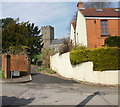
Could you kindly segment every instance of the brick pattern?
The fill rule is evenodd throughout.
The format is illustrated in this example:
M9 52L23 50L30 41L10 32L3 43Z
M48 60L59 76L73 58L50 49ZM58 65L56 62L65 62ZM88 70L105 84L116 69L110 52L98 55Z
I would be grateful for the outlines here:
M86 22L87 35L88 47L91 48L95 48L104 46L104 40L108 37L101 37L101 33L102 35L101 30L101 23L99 22L103 19L87 19ZM120 25L120 20L118 19L119 20L115 19L108 19L108 35L115 36L120 36L120 31L118 27L119 23Z

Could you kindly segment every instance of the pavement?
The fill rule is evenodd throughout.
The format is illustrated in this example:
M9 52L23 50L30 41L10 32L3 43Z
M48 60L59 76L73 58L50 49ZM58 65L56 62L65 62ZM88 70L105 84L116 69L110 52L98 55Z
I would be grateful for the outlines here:
M20 77L11 79L12 78L6 79L0 79L0 82L3 83L21 83L28 82L32 81L32 79L31 75L26 75L28 76L24 76Z
M23 83L32 81L32 77L31 74L29 75L23 76L16 78L2 79L0 79L0 83ZM31 68L31 72L35 72L35 71L37 68L37 66L32 66Z

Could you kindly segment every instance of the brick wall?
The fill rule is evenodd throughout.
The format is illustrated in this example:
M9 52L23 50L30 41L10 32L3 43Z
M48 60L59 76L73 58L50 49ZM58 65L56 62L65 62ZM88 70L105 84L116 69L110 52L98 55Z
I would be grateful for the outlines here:
M102 20L99 19L87 19L86 22L87 35L88 47L91 48L95 48L100 47L104 45L104 40L108 37L101 37L101 25L100 21ZM118 26L120 23L120 19L119 21L115 19L109 19L108 22L108 35L115 36L120 36L120 29L119 31Z

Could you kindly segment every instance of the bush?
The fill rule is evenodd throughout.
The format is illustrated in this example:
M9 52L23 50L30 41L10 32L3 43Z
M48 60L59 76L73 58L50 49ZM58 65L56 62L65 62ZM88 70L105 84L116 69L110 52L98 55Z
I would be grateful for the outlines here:
M87 50L75 50L70 52L70 59L72 64L74 65L84 62L90 61L91 60L89 56L90 50L86 49Z
M39 67L42 63L42 54L41 53L36 55L31 56L31 63L37 65L39 65Z
M42 61L43 66L50 68L50 56L54 55L54 50L52 49L44 49L42 52L42 59L43 63Z
M93 63L93 69L94 71L98 71L113 70L120 70L120 48L114 47L115 48L111 47L108 47L104 48L98 48L90 50L91 49L79 50L71 51L70 54L70 60L73 65L75 65L83 62L92 61Z
M120 37L116 36L112 37L110 37L106 39L105 40L105 45L112 47L120 47Z
M75 45L77 46L73 46L72 49L73 50L82 50L87 49L87 47L83 45Z

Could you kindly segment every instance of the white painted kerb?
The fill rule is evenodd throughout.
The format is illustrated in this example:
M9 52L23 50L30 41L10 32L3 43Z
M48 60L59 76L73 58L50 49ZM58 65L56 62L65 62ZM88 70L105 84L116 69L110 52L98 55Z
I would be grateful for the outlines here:
M93 63L91 62L86 62L81 64L75 65L77 66L72 66L70 62L69 53L66 53L59 56L59 53L58 53L53 56L51 56L50 61L51 65L51 69L56 71L57 72L61 75L68 78L72 78L78 80L94 83L98 83L102 84L113 85L120 84L119 82L118 84L118 74L119 70L113 71L102 71L104 72L98 71L93 71Z

